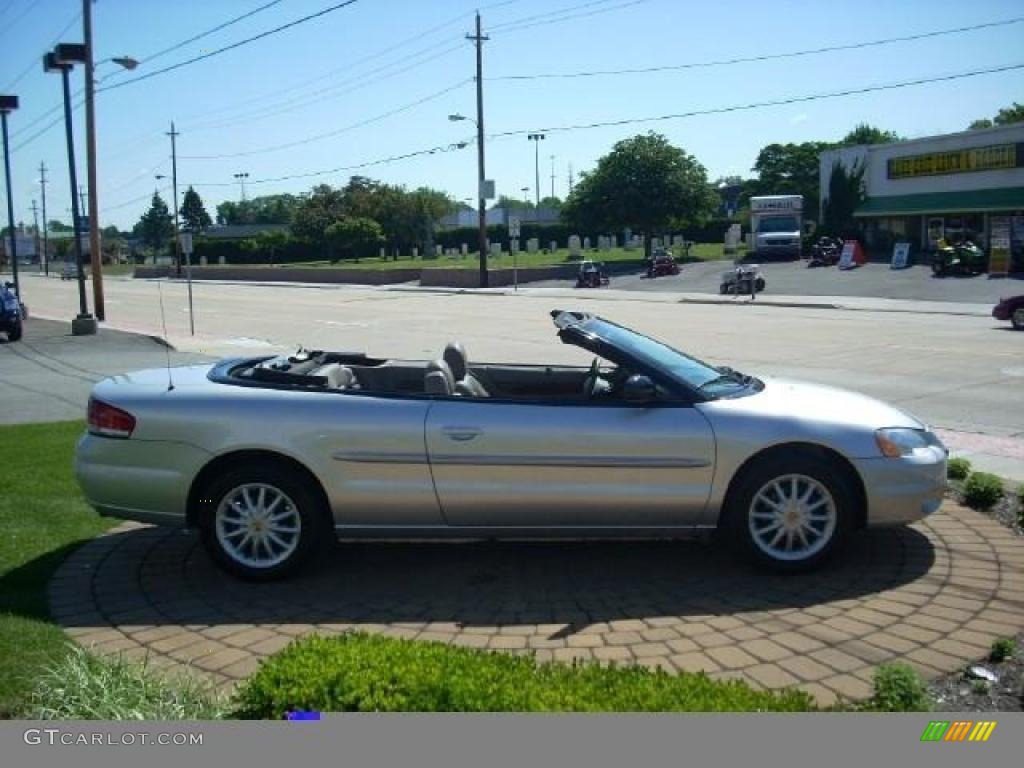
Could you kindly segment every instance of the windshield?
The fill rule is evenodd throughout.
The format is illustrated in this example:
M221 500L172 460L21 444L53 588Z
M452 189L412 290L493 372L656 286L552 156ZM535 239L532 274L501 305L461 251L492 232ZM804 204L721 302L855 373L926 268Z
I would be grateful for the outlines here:
M759 230L762 233L789 233L796 232L799 228L795 217L790 216L775 217L765 218L760 221Z
M669 346L638 333L601 319L591 319L583 325L584 329L649 366L662 371L678 381L693 389L700 389L713 382L733 389L744 384L735 378L722 379L722 371L698 359L689 356Z

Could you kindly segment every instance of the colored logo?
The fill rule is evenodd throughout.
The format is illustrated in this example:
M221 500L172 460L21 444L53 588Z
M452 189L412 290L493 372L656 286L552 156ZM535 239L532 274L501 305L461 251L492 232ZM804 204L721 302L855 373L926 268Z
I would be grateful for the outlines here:
M997 721L931 721L922 734L920 741L925 742L959 742L966 741L983 742L988 740L997 724Z
M290 711L286 713L286 719L290 721L317 721L321 720L321 713L316 711Z

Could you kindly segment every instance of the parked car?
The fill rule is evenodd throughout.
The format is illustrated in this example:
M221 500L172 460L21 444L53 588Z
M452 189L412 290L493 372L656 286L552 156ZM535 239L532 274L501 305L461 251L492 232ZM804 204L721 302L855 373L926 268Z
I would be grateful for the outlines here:
M1024 294L1015 296L1003 298L997 303L992 312L992 316L997 319L1005 321L1009 320L1015 330L1024 330Z
M96 384L89 400L87 431L77 445L76 474L87 499L102 514L153 523L197 527L213 559L230 572L249 579L269 579L291 571L336 538L680 537L716 529L754 560L787 571L824 563L858 527L907 524L939 509L946 484L946 451L934 433L918 420L880 401L830 387L751 375L698 360L654 339L590 314L554 310L557 339L595 357L589 366L470 363L463 345L453 341L434 362L376 358L359 353L304 351L285 357L254 357L116 376Z
M657 250L653 252L651 257L647 264L647 278L654 278L667 275L676 275L680 274L680 268L672 254L665 250Z
M14 282L4 282L0 287L0 332L6 333L9 341L13 342L21 339L23 332L23 322L27 314L23 305L14 289Z

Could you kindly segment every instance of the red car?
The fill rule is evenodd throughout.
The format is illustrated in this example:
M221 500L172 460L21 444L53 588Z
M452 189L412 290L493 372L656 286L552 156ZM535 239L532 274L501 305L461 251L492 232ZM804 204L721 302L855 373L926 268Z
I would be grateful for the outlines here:
M1024 295L1017 296L1003 298L994 308L992 312L993 317L1000 320L1009 320L1015 330L1024 330Z

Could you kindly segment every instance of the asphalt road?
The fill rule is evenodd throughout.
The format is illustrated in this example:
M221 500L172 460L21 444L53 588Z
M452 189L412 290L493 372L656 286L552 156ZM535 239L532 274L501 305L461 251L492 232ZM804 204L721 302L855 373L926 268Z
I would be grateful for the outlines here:
M185 285L171 282L139 281L112 278L106 282L108 327L161 335L161 294L170 342L184 353L231 356L295 349L300 344L310 348L366 351L375 355L423 359L438 357L446 341L459 338L467 347L471 360L587 364L590 358L577 349L557 342L548 312L552 309L585 309L657 337L712 363L728 364L746 372L799 378L856 390L886 400L947 431L949 446L992 459L987 468L1024 480L1024 336L978 311L980 305L959 305L975 314L913 311L912 305L877 300L869 306L899 307L899 311L851 311L729 302L723 305L682 303L674 294L526 289L516 293L461 293L345 287L198 283L194 286L197 336L190 336ZM147 339L140 350L115 359L106 343L115 337L108 332L96 338L55 341L50 357L63 358L58 348L73 350L72 368L65 370L55 361L21 362L19 378L12 378L8 366L25 352L0 349L0 388L7 394L9 381L24 388L42 389L63 378L85 383L101 373L162 364L161 349ZM34 315L70 319L77 301L74 284L28 276L22 289ZM34 321L30 321L26 348L52 349L34 341Z
M935 278L927 266L913 266L904 270L891 270L887 264L871 263L849 270L841 271L836 268L807 268L807 261L761 263L761 269L767 283L765 295L810 296L858 296L894 299L994 304L1003 295L1024 293L1024 276L1019 275L1015 278L989 278L985 276ZM733 266L729 261L698 262L682 265L680 275L649 279L641 273L611 277L611 287L619 290L658 292L678 292L719 294L721 274ZM534 287L565 287L573 284L568 280L552 280L529 284Z

